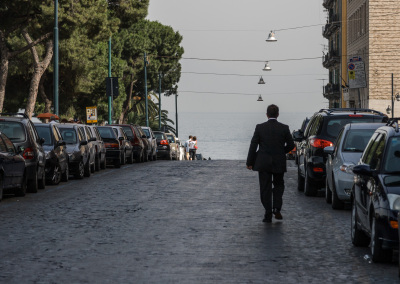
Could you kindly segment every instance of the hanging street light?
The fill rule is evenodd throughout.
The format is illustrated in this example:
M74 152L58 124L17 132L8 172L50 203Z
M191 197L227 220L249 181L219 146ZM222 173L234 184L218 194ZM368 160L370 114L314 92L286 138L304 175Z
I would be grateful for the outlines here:
M263 101L262 96L260 94L257 101Z
M278 40L275 38L275 34L272 30L269 34L269 35L266 41L269 42L275 42Z
M273 69L271 68L270 67L268 61L267 61L264 68L261 70L266 71L270 71Z
M263 81L262 75L259 80L258 84L265 84L264 79Z

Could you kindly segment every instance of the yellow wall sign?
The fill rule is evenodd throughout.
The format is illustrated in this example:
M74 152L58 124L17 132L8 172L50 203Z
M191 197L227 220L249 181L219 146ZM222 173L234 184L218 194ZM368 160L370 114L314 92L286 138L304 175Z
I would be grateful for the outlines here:
M87 119L87 123L97 123L97 107L86 107L86 113Z

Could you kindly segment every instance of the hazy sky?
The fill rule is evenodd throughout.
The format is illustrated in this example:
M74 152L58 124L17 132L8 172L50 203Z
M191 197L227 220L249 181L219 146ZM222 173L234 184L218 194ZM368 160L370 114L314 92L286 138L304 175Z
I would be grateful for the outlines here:
M228 0L150 0L148 19L157 21L172 28L183 36L182 45L185 51L183 57L190 58L259 61L261 62L223 61L210 61L182 59L182 75L179 83L178 112L263 112L268 104L274 103L280 106L281 112L312 112L327 106L327 101L322 95L323 79L328 79L327 70L322 67L322 58L323 45L327 45L327 40L322 37L322 27L326 20L326 14L323 10L322 0ZM175 112L175 97L162 97L163 109L169 110L171 114ZM278 41L273 43L266 42L270 30L275 30ZM257 76L235 76L194 74L190 72L203 73L236 74ZM262 71L265 61L269 61L272 71ZM264 102L257 102L258 95L238 95L234 93L247 94L261 94ZM258 85L259 76L263 76L266 85ZM313 27L287 30L282 29L306 26L317 25ZM189 91L204 92L211 92L215 94L190 93ZM286 59L312 58L318 59L295 60Z

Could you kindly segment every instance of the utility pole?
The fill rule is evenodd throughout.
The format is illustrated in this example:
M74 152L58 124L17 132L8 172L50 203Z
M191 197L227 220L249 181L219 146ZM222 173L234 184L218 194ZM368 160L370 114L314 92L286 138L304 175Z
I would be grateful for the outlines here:
M58 22L58 0L54 0L54 53L54 61L53 82L54 108L54 112L58 117L59 113L59 104L58 100L59 94L59 49L58 47L59 43Z
M111 84L111 94L108 94L108 124L112 124L112 102L113 98L112 93L113 88ZM111 37L110 35L108 47L109 51L108 58L108 76L112 83L111 74Z
M176 136L179 137L178 130L178 105L177 101L178 97L178 92L175 96L175 100L176 114Z
M145 108L146 122L146 126L149 127L148 107L147 87L147 63L146 52L144 52L144 65L145 87Z
M161 82L162 76L161 71L159 74L159 129L161 132L161 112L162 114L161 109L161 86L162 80Z

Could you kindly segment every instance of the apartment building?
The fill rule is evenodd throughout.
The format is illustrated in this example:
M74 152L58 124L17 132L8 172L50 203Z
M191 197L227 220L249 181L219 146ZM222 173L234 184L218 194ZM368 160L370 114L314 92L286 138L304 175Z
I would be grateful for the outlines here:
M386 111L392 104L392 73L394 74L393 87L393 92L395 96L400 90L400 5L398 0L345 0L347 7L347 52L346 59L348 63L353 58L359 58L364 62L365 66L366 80L367 84L365 88L350 89L348 95L343 96L343 105L347 107L356 107L371 108L386 113ZM394 102L395 116L400 116L400 102Z

